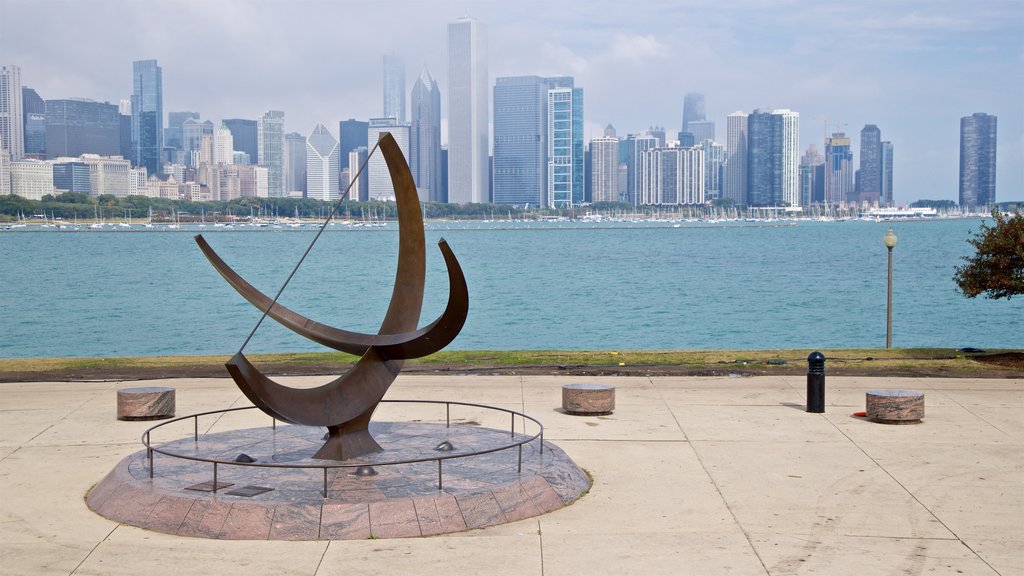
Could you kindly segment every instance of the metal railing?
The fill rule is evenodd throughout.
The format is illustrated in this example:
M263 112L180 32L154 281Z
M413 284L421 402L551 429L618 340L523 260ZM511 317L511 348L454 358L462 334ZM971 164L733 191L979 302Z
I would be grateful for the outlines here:
M445 404L445 428L451 428L451 409L452 405L478 408L507 413L510 417L510 434L511 442L486 449L425 457L394 460L353 462L337 461L325 461L321 464L298 464L267 462L241 462L177 453L165 447L154 447L151 441L152 432L158 428L193 419L194 442L199 443L199 417L203 416L258 409L254 406L223 409L198 413L171 419L151 427L144 431L140 440L145 447L150 479L154 478L154 455L159 454L174 458L212 464L213 475L212 492L218 491L218 469L219 465L291 469L323 469L323 497L328 498L328 470L357 468L368 466L394 466L430 462L436 462L438 475L437 489L443 491L443 461L466 458L518 448L517 473L522 473L523 446L539 439L539 456L544 454L544 428L540 421L525 414L512 410L479 404L454 401L434 400L381 400L382 403ZM524 418L522 437L516 441L516 416ZM537 425L539 431L531 436L525 436L526 420ZM275 432L277 420L273 418L272 425Z

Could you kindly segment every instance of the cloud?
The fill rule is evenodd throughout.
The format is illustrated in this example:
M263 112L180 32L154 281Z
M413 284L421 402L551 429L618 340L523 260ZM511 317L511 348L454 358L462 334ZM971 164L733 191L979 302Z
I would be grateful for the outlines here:
M658 41L652 34L631 36L617 33L613 38L612 44L606 56L611 60L628 62L632 63L645 62L651 59L656 59L666 56L669 52L669 46Z

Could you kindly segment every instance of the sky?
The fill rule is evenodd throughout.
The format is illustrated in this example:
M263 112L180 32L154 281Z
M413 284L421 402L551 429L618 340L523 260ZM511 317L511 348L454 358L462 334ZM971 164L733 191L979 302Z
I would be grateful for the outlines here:
M490 86L498 76L571 75L583 89L587 141L612 123L620 136L663 125L670 135L680 130L684 93L702 92L719 141L725 142L725 115L738 110L785 108L800 112L800 153L813 143L822 152L825 133L841 130L853 135L857 159L860 129L874 123L894 146L894 197L899 204L924 199L958 199L959 118L979 111L998 116L997 200L1024 200L1024 0L761 0L613 0L476 0L472 1L318 0L0 0L0 62L21 66L22 82L46 99L85 98L115 103L130 96L132 61L156 58L163 69L164 111L198 111L203 119L256 118L269 108L285 111L285 130L309 134L320 121L336 136L339 119L366 119L382 115L382 56L395 53L405 59L408 92L425 66L442 90L442 118L447 116L446 23L470 16L488 26Z

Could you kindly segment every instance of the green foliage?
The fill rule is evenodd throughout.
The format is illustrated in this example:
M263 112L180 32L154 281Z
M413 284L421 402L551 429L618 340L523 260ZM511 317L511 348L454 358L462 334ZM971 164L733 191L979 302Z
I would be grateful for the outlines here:
M1014 295L1024 294L1024 213L1018 212L1009 217L997 211L993 211L994 227L983 222L980 230L967 241L978 250L975 255L964 257L966 264L956 269L953 279L966 297L973 298L982 294L991 299L1010 298Z
M951 200L938 200L920 199L910 204L911 207L918 208L930 208L941 209L956 208L956 203Z

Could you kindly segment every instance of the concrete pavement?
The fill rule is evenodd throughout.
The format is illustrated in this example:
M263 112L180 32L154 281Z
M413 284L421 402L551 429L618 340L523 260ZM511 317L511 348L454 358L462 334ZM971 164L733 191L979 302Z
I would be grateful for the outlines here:
M117 524L93 513L84 504L85 493L125 456L140 449L139 434L153 423L115 420L116 390L137 382L0 383L0 574L175 574L285 574L325 576L357 573L396 574L573 575L577 574L896 575L912 574L1024 575L1024 380L827 377L826 414L803 412L805 380L801 377L710 378L677 377L577 378L545 376L401 376L392 387L387 398L459 400L515 408L543 421L546 439L555 442L594 477L593 490L571 506L549 514L496 527L430 538L307 542L217 541L171 536ZM926 392L926 416L920 425L886 426L850 416L863 408L866 389L907 388ZM231 380L226 379L148 381L177 388L177 415L248 404ZM616 412L600 418L560 414L561 384L581 381L609 383L617 386ZM209 422L206 431L267 424L265 416ZM390 405L377 418L402 419L402 411ZM290 378L292 385L310 385L328 378Z

